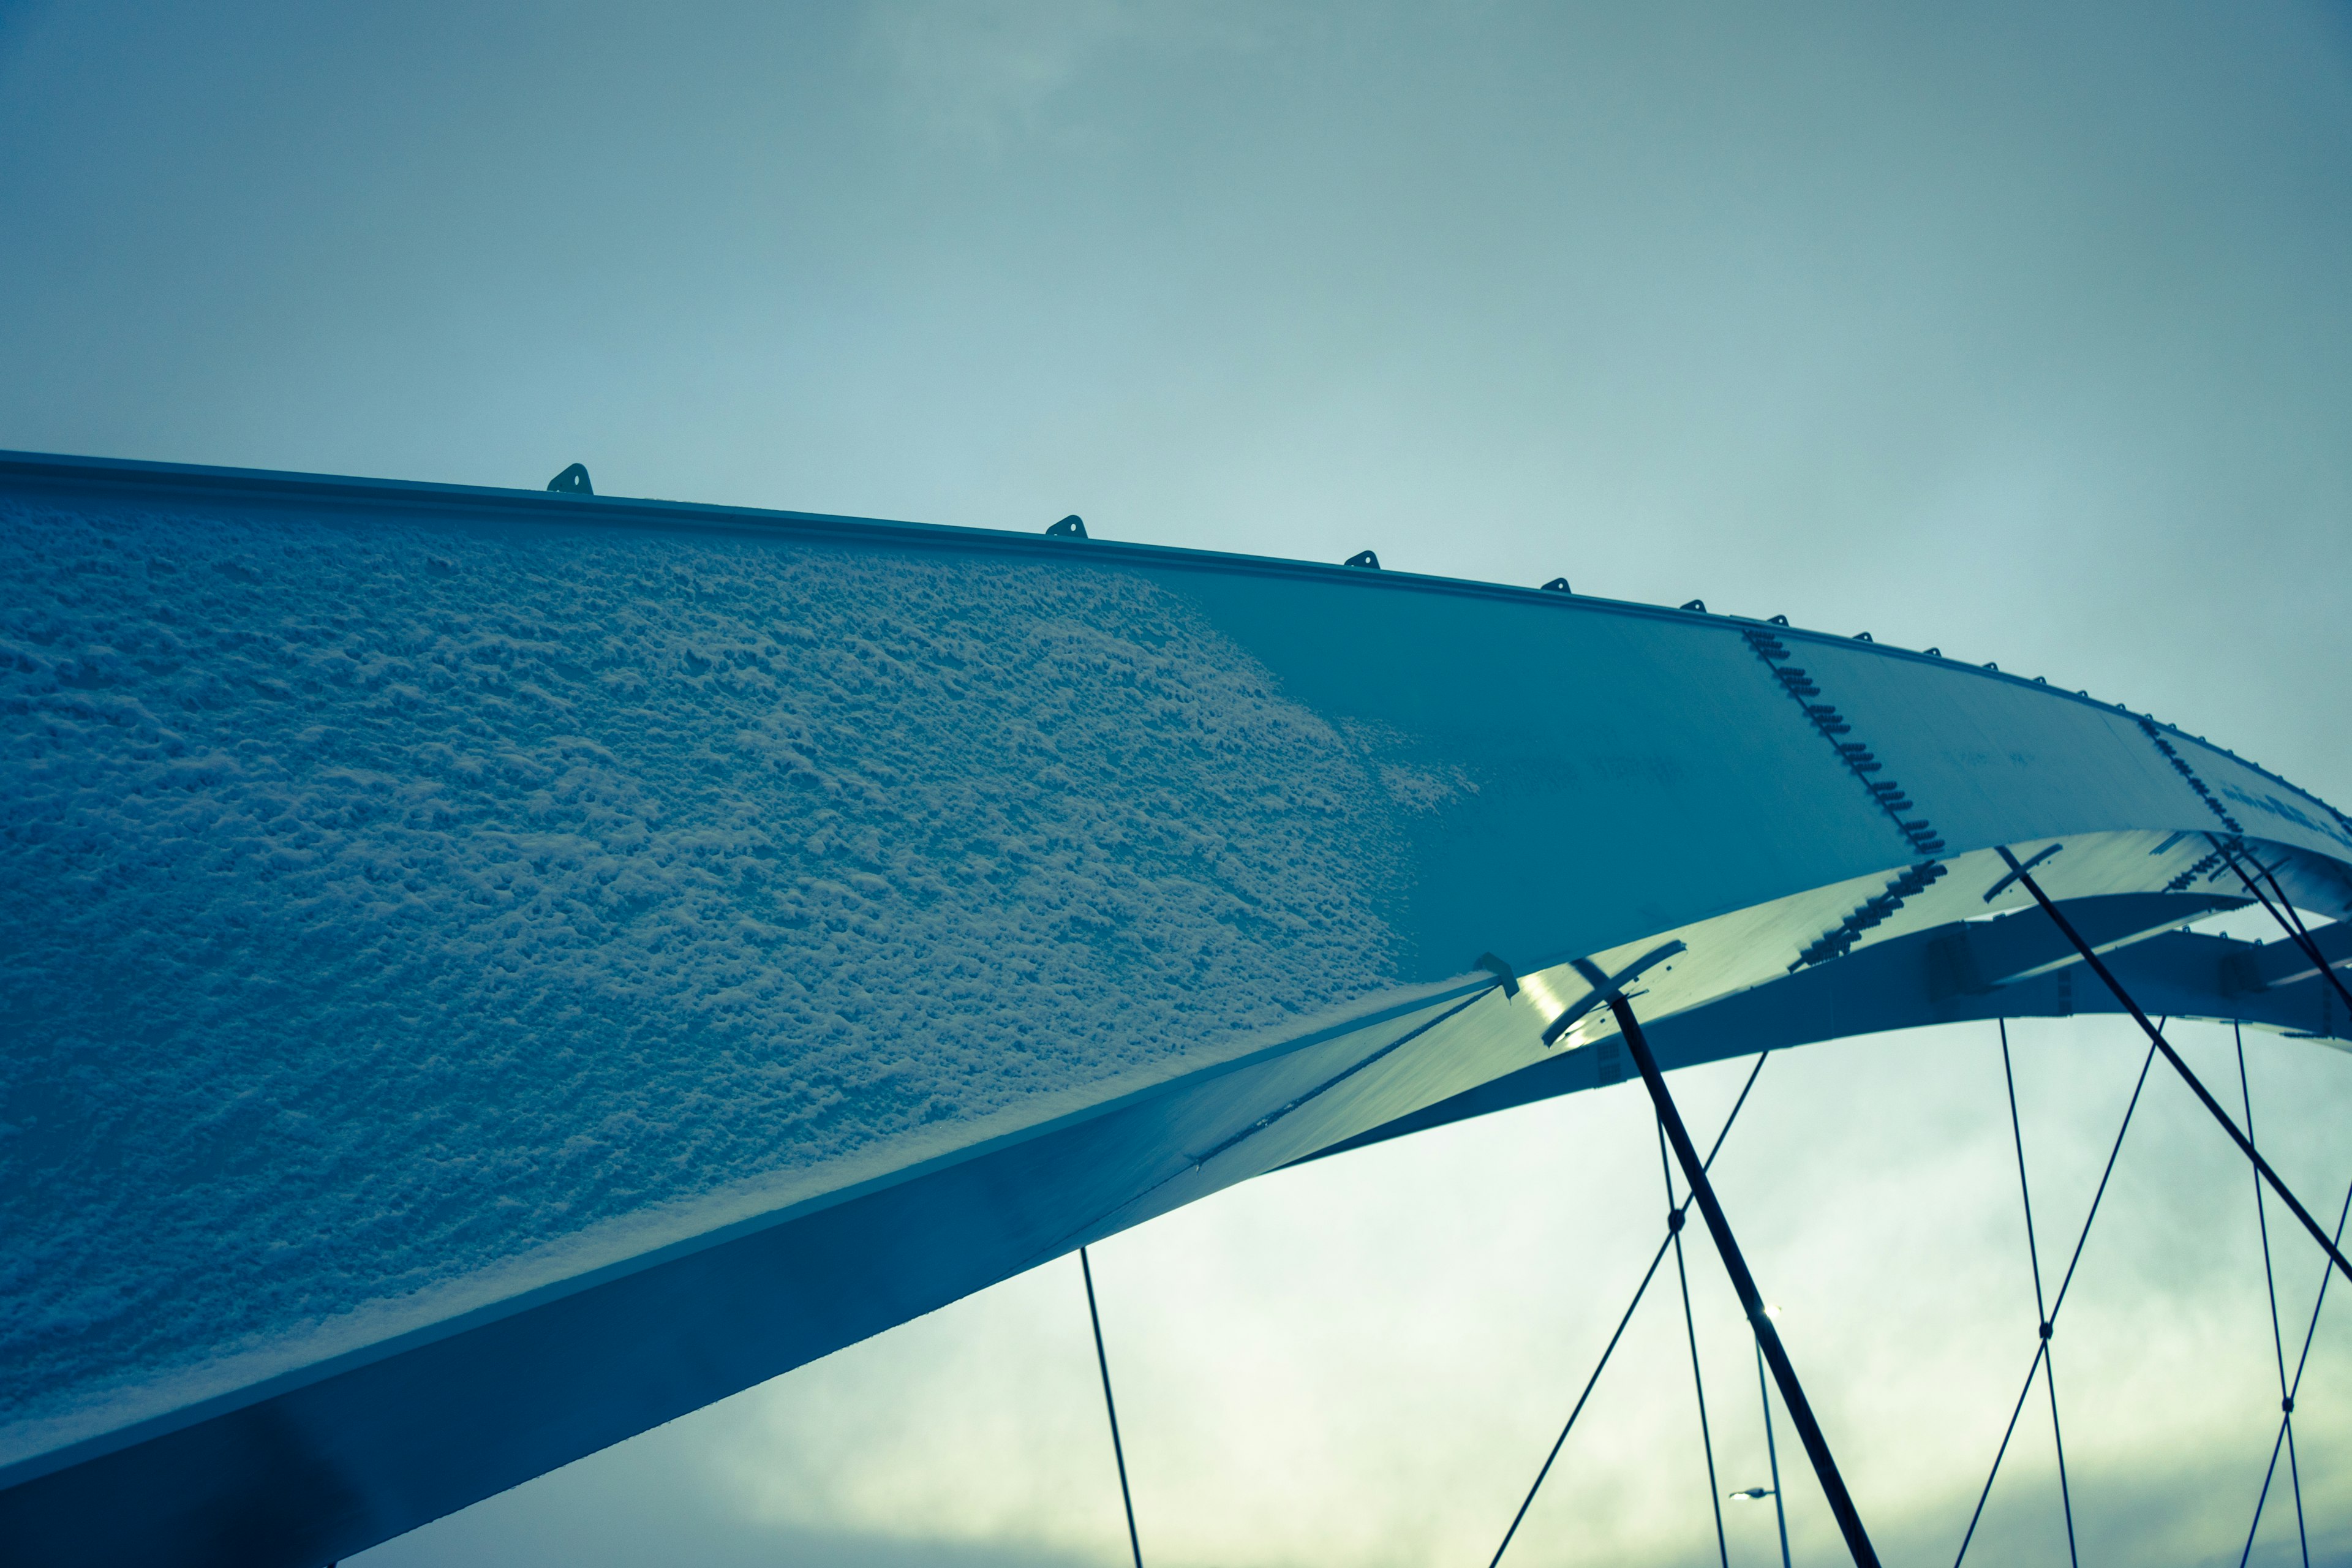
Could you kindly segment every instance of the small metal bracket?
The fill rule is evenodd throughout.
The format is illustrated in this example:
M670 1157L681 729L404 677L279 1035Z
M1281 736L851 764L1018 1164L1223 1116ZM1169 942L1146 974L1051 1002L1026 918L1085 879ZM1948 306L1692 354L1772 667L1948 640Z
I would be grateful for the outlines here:
M1492 952L1483 952L1476 961L1477 966L1496 974L1499 978L1506 998L1516 997L1520 988L1517 976L1510 964Z
M1360 567L1377 571L1381 569L1381 564L1375 552L1366 549L1349 558L1343 564L1349 567Z
M1048 527L1045 531L1048 536L1085 539L1088 536L1081 517L1076 514L1070 514Z
M1569 581L1564 577L1557 577L1541 584L1542 591L1568 594L1572 592Z
M575 462L567 467L547 484L547 490L562 494L593 495L588 471L583 464Z
M1679 606L1682 610L1701 613L1707 613L1703 600L1694 599Z

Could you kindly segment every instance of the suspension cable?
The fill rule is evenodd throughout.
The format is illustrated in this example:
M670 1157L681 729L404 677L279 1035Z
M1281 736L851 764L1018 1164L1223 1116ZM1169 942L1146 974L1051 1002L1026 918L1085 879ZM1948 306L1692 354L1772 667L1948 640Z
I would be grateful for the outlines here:
M2317 952L2315 942L2292 901L2284 893L2273 868L2258 860L2256 864L2277 900L2277 904L2294 934L2301 938L2306 952L2318 963L2322 973L2348 1003L2352 1005L2352 991L2347 991L2342 979Z
M2152 1045L2144 1060L2062 1282L2043 1321L2053 1329L2063 1306L2145 1086L2156 1053ZM2042 1372L2050 1345L2050 1338L2041 1337L2001 1440L1955 1560L1955 1568L1963 1563L2036 1376Z
M2352 1264L2238 1127L2086 942L2005 846L1997 849L2015 879L2032 894L2101 980L2136 1020L2175 1070L2314 1238L2321 1245L2336 1266L2352 1279Z
M1132 1500L1117 1416L1087 1247L1080 1246L1079 1255L1117 1467L1135 1568L1143 1568Z
M1670 1210L1667 1238L1662 1239L1598 1362L1490 1562L1489 1568L1496 1568L1535 1500L1664 1257L1688 1204L1687 1198L1682 1207ZM1771 1053L1769 1048L1760 1053L1706 1159L1710 1166L1740 1113L1766 1059Z
M1998 1019L2002 1065L2016 1157L2037 1311L2038 1332L2043 1346L2043 1383L2049 1399L2071 1565L2080 1563L2071 1505L2071 1489L2065 1463L2058 1402L2054 1383L2054 1349L2049 1343L2053 1326L2046 1312L2038 1254L2010 1047L2006 1036L2006 1019Z
M1780 1478L1777 1463L1777 1449L1773 1430L1769 1385L1760 1344L1755 1344L1756 1367L1768 1453L1768 1458L1783 1568L1791 1568Z
M2021 1142L2021 1131L2015 1091L2011 1053L2004 1019L1997 1020L2008 1105L2020 1181L2030 1261L2037 1310L2037 1322L2048 1321L2042 1279L2038 1260L2038 1248L2031 1204L2030 1188Z
M1721 1568L1728 1568L1727 1545L1724 1531L1718 1478L1713 1452L1682 1237L1682 1210L1675 1205L1675 1193L1662 1122L1658 1128L1661 1173L1670 1207L1669 1235L1675 1255L1690 1354L1701 1436L1707 1474L1707 1483Z
M2307 1533L2292 1428L2292 1404L2284 1356L2283 1334L2279 1319L2273 1265L2267 1234L2266 1198L2258 1175L2254 1179L2259 1233L2262 1242L2270 1322L2273 1329L2275 1363L2282 1399L2282 1436L2286 1446L2300 1548L2304 1563L2308 1568ZM2232 1020L2233 1041L2248 1138L2256 1135L2240 1021ZM2241 1568L2250 1554L2254 1531L2251 1530L2245 1551L2242 1552ZM2260 1513L2259 1504L2253 1529L2258 1531ZM2276 1443L2272 1464L2274 1471Z
M1651 1261L1560 1432L1490 1561L1489 1568L1500 1563L1600 1378L1670 1246L1671 1238L1661 1241Z
M1981 1490L1955 1561L1955 1568L1963 1563L2017 1425L2048 1350L2048 1341L2038 1343L2022 1386L2015 1403L1984 1487Z
M2155 1058L2155 1049L2153 1046L2146 1055L2116 1136L2069 1262L2068 1268L2052 1305L2050 1320L2053 1325L2069 1291L2085 1246L2090 1229L2108 1185L2125 1138Z
M1632 1007L1621 990L1612 990L1606 1001L1637 1066L1727 1272L1755 1333L1857 1568L1879 1568L1877 1556L1774 1324L1765 1311L1762 1298Z
M2248 854L2278 900L2274 905L2237 858L2244 848L2242 840L2226 841L2210 833L2206 837L2243 883L2343 999L2348 1009L2352 1009L2352 991L2320 952L2315 942L2277 880L2274 872L2257 857Z
M2333 1280L2332 1268L2324 1270L2295 1372L2285 1398L2282 1400L2283 1420L2258 1500L2246 1546L2242 1555L2241 1568L2248 1558L2274 1474L2281 1445L2288 1436L2293 1403L2305 1368L2327 1289ZM2340 1242L2347 1219L2352 1219L2352 1187L2348 1187L2335 1234Z
M2292 1410L2286 1407L2288 1389L2272 1256L2267 1235L2266 1200L2258 1176L2254 1181L2259 1231L2263 1246L2266 1289L2283 1405L2291 1480L2296 1509L2298 1535L2305 1564L2308 1564L2307 1537L2292 1426ZM2255 1137L2249 1081L2243 1048L2242 1023L2232 1020L2232 1031L2248 1139Z

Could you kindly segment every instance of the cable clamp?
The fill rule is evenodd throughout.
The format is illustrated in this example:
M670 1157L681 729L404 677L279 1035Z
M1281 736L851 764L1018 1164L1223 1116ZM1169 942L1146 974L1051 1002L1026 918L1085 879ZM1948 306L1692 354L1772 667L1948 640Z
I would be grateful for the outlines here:
M2065 846L2061 842L2045 847L2021 864L2005 846L1996 846L1996 851L2010 868L2009 873L1997 881L1984 895L1984 902L1989 903L2037 866L2059 853Z

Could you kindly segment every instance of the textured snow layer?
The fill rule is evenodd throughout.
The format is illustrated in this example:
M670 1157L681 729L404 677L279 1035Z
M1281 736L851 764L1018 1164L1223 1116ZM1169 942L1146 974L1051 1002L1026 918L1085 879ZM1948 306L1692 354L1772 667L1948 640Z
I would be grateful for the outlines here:
M520 1260L598 1226L760 1177L867 1155L1375 991L1395 981L1376 867L1394 797L1374 759L1278 693L1243 654L1166 590L1125 572L613 528L86 513L0 504L0 1426L47 1418Z

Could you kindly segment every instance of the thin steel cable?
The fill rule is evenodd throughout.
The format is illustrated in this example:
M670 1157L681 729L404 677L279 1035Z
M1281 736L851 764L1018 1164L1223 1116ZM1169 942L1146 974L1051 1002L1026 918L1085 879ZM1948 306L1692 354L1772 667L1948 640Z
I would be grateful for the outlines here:
M1489 1568L1496 1568L1526 1517L1662 1262L1674 1237L1675 1226L1671 1219L1668 1237L1661 1241L1580 1395L1491 1559ZM1709 1167L1740 1113L1771 1050L1761 1051L1704 1163Z
M2242 840L2225 840L2210 833L2206 837L2251 892L2344 1000L2347 1007L2352 1007L2352 992L2325 959L2272 871L2258 857L2248 855L2277 897L2275 905L2237 858L2243 847Z
M2062 1283L2044 1320L2053 1326L2066 1297L2142 1093L2156 1054L2152 1044L2141 1068ZM1955 1568L1963 1563L2032 1387L2043 1366L2050 1342L2042 1338L2037 1347L1989 1474L1955 1559ZM2352 1194L2347 1194L2347 1204L2352 1204Z
M2273 1264L2267 1235L2266 1197L2259 1173L2250 1173L2257 1202L2258 1230L2261 1237L2277 1374L2283 1399L2287 1393L2287 1374L2284 1359L2283 1331L2279 1321ZM2241 1022L2232 1020L2233 1044L2249 1138L2254 1136L2254 1121L2251 1107L2250 1085L2243 1049Z
M2279 909L2294 933L2301 937L2304 942L2312 944L2313 939L2300 914L2277 880L2274 868L2256 861L2277 900ZM2323 973L2342 994L2345 989L2343 982L2318 953L2315 945L2309 949L2311 954L2319 963Z
M2041 1342L2037 1347L1989 1474L1955 1559L1955 1568L1963 1563L2017 1425L2036 1377L2041 1370L2048 1346L2047 1342Z
M1661 1121L1658 1131L1662 1179L1675 1220L1669 1224L1685 1323L1707 1480L1721 1568L1728 1568L1727 1544L1723 1525L1719 1480L1714 1458L1693 1310L1689 1295L1685 1250L1682 1244L1682 1228L1664 1128Z
M2070 1490L2059 1416L2059 1403L2055 1389L2054 1348L2046 1347L2042 1362L2044 1388L2048 1397L2053 1423L2053 1441L2062 1491L2062 1502L2067 1531L2070 1564L2078 1566L2074 1524L2072 1514Z
M2166 1040L2160 1028L2148 1021L2142 1008L2022 864L2003 846L1997 852L2011 868L2011 878L2025 888L2074 948L2083 960L2128 1013L2214 1121L2224 1131L2338 1269L2352 1279L2352 1262L2242 1132L2176 1049Z
M2256 859L2256 863L2278 900L2278 910L2273 913L2281 913L2306 955L2344 1002L2348 1010L2352 1010L2352 991L2322 953L2298 912L2278 881L2273 868ZM2294 1459L2294 1446L2291 1430L2287 1439L2292 1471Z
M2011 1050L2006 1036L2005 1018L1998 1021L2001 1059L2022 1202L2031 1267L2036 1301L2037 1323L2047 1321L2042 1283L2038 1259L2038 1247L2032 1215L2026 1165L2022 1151L2021 1130L2014 1086Z
M2279 1456L2286 1435L2287 1426L2283 1418L2273 1447L2247 1539L2242 1552L2239 1568L2246 1568L2274 1474Z
M2274 868L2257 862L2263 873L2263 879L2268 883L2294 931L2309 939L2309 933L2299 913L2276 879Z
M2300 1490L2299 1468L2290 1413L2286 1413L2284 1424L2291 1479L2296 1509L2299 1544L2304 1568L2309 1568L2308 1544L2305 1523L2303 1500Z
M1117 1415L1087 1247L1081 1246L1079 1255L1114 1451L1135 1568L1143 1568L1139 1537Z
M2273 869L2256 860L2278 901L2278 910L2305 952L2348 1006L2352 1006L2352 992L2321 953L2299 914L2277 880Z
M2290 1397L2299 1392L2300 1382L2305 1371L2326 1294L2332 1281L2332 1270L2323 1271L2322 1283L2315 1301L2315 1305L2290 1390ZM2336 1232L2339 1244L2348 1218L2352 1218L2352 1189L2348 1189Z
M2335 1275L2332 1266L2325 1269L2294 1377L2283 1405L2291 1406L2305 1371L2326 1292ZM2287 1436L2291 1408L2284 1411L2281 1427L2258 1499L2254 1516L2241 1562L2242 1568L2249 1555L2273 1480L2280 1449ZM2336 1240L2340 1244L2347 1218L2352 1220L2352 1187L2348 1187L2336 1231Z
M1780 1479L1777 1463L1777 1448L1774 1436L1769 1385L1760 1342L1756 1342L1754 1347L1769 1469L1783 1568L1791 1568Z
M1488 1568L1496 1568L1510 1545L1595 1386L1671 1245L1670 1238L1661 1241L1650 1263L1561 1430L1492 1558Z
M1881 1561L1786 1347L1766 1310L1761 1292L1658 1063L1627 996L1613 987L1605 999L1642 1079L1731 1287L1757 1340L1856 1568L1878 1568Z
M2153 1045L2144 1060L2131 1098L2081 1232L2050 1311L2050 1320L2053 1325L2070 1289L2094 1219L2102 1202L2131 1121L2155 1058L2155 1050Z
M2275 1365L2282 1399L2283 1436L2287 1446L2292 1489L2296 1507L2296 1520L2305 1568L2308 1568L2307 1538L2299 1484L2299 1469L2294 1447L2287 1373L2284 1359L2284 1342L2278 1310L2273 1263L2267 1232L2266 1198L2260 1173L2252 1173L2257 1207L2258 1227L2263 1251L2270 1324L2273 1329ZM2233 1043L2248 1139L2257 1136L2251 1104L2250 1082L2244 1056L2241 1021L2232 1020Z
M2044 1311L2045 1302L2038 1259L2038 1251L2010 1047L2006 1034L2005 1019L1998 1019L2002 1066L2015 1152L2036 1303L2038 1333L2045 1347L2042 1361L2044 1385L2049 1400L2071 1564L2079 1565L2075 1531L2071 1508L2071 1489L2064 1457L2060 1414L2054 1382L2054 1350L2048 1344L2053 1326Z

